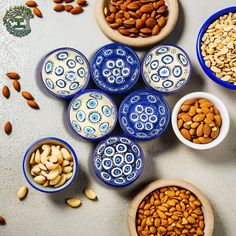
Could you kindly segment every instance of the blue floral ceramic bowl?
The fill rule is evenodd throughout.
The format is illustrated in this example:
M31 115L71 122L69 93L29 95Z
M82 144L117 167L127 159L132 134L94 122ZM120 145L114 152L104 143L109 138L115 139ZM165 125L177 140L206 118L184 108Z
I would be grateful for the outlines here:
M98 50L93 59L92 66L92 77L97 86L107 92L116 94L125 92L133 87L137 81L140 75L140 62L138 57L134 50L124 45L116 43L112 43L105 46Z
M23 173L25 178L30 185L37 190L46 193L53 193L61 191L68 187L75 179L77 177L78 171L78 161L77 156L75 152L71 146L68 143L61 139L53 137L47 137L38 140L31 144L29 148L27 150L24 156L22 164ZM74 164L73 173L72 177L68 180L61 186L56 188L54 187L49 187L51 186L46 187L35 182L32 175L31 176L30 165L30 160L33 152L34 152L44 144L48 144L59 145L68 149L72 156Z
M201 48L202 46L202 39L208 28L211 24L219 18L230 13L231 12L235 13L236 11L236 6L231 6L233 7L226 8L219 11L210 16L202 26L199 32L197 39L196 47L197 55L199 62L202 68L209 78L211 79L218 84L228 89L236 90L236 84L233 84L226 81L224 81L216 76L217 75L213 73L210 68L208 68L205 62L203 57Z
M85 139L92 140L96 140L102 138L111 133L115 126L117 121L117 109L115 104L109 96L103 92L99 90L88 90L80 92L71 102L68 108L68 121L71 127L76 133L76 134Z
M192 67L190 59L186 52L182 49L176 46L172 45L159 45L150 50L145 56L142 62L141 71L144 81L147 85L156 90L163 93L173 93L178 91L184 87L187 83L191 77Z
M169 123L170 117L170 111L168 105L163 96L156 92L151 90L140 90L132 93L124 99L120 106L119 113L119 121L122 128L126 134L135 139L140 140L150 140L156 138L162 134L166 129Z
M143 170L144 166L144 159L142 151L139 145L125 136L112 136L100 142L95 150L92 161L93 168L98 178L99 178L106 184L115 187L123 187L129 185L135 181L141 174Z
M44 85L51 94L57 97L68 99L72 98L80 91L86 88L90 78L90 68L89 63L85 56L80 52L72 48L59 48L49 53L44 59L41 66L41 78Z

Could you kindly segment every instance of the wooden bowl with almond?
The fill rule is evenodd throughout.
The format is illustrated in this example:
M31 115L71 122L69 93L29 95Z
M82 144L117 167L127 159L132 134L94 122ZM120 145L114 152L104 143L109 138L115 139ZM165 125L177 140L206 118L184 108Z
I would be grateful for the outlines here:
M161 41L169 35L175 27L179 13L178 0L97 0L95 6L96 18L97 22L104 34L114 41L134 47L141 47L150 46Z
M199 235L212 236L214 227L214 215L210 203L201 191L191 184L181 180L157 180L150 184L139 193L136 196L131 203L128 215L128 223L129 231L131 236L160 235L160 236L169 235Z

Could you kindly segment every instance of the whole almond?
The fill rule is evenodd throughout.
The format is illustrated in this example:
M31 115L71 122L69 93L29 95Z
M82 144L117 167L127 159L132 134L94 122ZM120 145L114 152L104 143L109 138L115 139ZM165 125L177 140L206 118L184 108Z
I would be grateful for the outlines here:
M93 190L89 188L85 188L84 191L85 196L90 200L97 200L97 196L93 191Z
M161 16L158 20L158 25L162 28L165 26L166 22L166 20L164 16Z
M151 29L155 28L154 27L157 23L155 19L154 18L150 18L148 19L147 19L145 23L146 27L150 28Z
M80 6L75 7L72 11L71 9L71 14L75 15L80 13L83 12L83 8Z
M43 17L42 13L39 9L39 7L38 9L37 7L33 9L34 14L38 17L41 18Z
M160 6L162 7L158 8L156 12L159 14L163 14L163 13L167 12L168 7L164 5L165 6Z
M62 4L58 4L54 7L54 11L59 12L64 11L65 10L65 6Z
M130 28L134 27L135 23L135 20L133 19L128 19L130 20L126 20L123 22L124 26L128 27L126 28Z
M4 130L7 135L10 135L12 131L12 126L10 122L8 121L5 125Z
M65 3L70 3L74 1L75 0L64 0Z
M181 131L180 131L183 137L190 141L191 141L191 136L188 130L186 129L181 129Z
M2 225L6 224L6 221L4 217L0 216L0 224Z
M67 199L66 202L69 206L73 208L77 208L81 206L82 202L81 200L77 198L72 198L74 199Z
M129 36L130 33L129 33L127 29L121 29L117 30L120 31L118 32L125 36Z
M13 80L13 85L14 89L18 92L20 92L21 88L20 84L17 80Z
M154 8L152 4L145 4L147 5L143 5L140 9L141 12L146 13L152 13L154 9Z
M2 95L6 98L8 99L10 96L10 91L8 87L9 86L4 86L2 89Z
M26 100L34 100L33 96L31 95L32 94L26 91L24 91L23 90L22 95Z
M136 28L139 29L143 28L144 24L144 23L142 19L137 19L136 22Z
M72 5L66 5L65 8L66 11L69 12L74 8Z
M136 2L129 3L127 6L127 7L129 10L133 10L134 11L139 9L140 8L140 4L136 1Z
M32 108L35 109L39 109L39 108L38 104L34 101L33 100L29 100L28 102L27 100L27 104Z
M63 3L64 0L53 0L54 2L58 4Z
M144 34L151 34L152 32L152 30L146 27L141 29L140 28L140 32Z
M87 1L85 0L77 0L77 4L81 5L79 6L83 6L87 5Z
M21 200L22 200L26 197L28 192L28 188L26 186L22 186L18 191L17 193L17 197Z
M26 6L31 7L37 7L37 3L34 1L27 1L25 4Z
M115 18L110 15L111 16L107 16L106 19L106 21L109 23L114 23L115 19Z
M5 74L7 75L6 76L11 79L17 80L21 78L20 77L18 73L14 72L9 72Z

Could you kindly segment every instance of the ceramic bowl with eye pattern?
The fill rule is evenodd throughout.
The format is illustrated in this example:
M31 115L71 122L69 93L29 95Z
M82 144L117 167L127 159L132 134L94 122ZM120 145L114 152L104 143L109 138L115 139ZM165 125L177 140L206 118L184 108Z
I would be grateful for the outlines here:
M143 153L139 145L130 139L124 136L119 135L110 137L100 142L96 148L92 160L92 164L94 171L98 178L102 180L106 184L115 187L123 187L129 185L139 178L142 172L144 167L144 160Z
M88 61L84 55L80 52L75 49L71 48L59 48L49 53L44 59L41 66L41 78L44 85L51 94L57 97L69 99L74 97L78 92L83 90L87 87L90 77L90 66Z
M133 87L139 78L140 74L140 62L139 58L134 50L122 44L113 43L104 46L97 51L93 59L92 66L92 77L97 86L101 89L109 93L115 93L113 94L123 93L127 91Z
M141 69L142 76L145 83L152 88L162 93L174 93L178 91L184 87L190 79L192 71L192 65L189 57L185 51L179 47L172 45L159 45L150 50L145 56L142 62Z
M95 140L103 138L110 133L111 133L115 126L117 121L117 110L116 105L110 97L106 94L100 90L90 89L92 90L86 90L81 92L73 98L68 108L68 121L71 127L76 133L78 135L82 138L89 140Z
M121 104L119 110L119 122L121 127L128 136L134 139L141 140L150 140L159 137L166 129L169 123L170 117L170 111L167 103L162 95L153 90L146 89L144 90L139 90L132 93L125 98Z

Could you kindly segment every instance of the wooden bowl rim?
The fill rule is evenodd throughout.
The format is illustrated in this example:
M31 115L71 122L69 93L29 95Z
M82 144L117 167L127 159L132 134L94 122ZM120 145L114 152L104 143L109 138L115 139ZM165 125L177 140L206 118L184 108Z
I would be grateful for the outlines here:
M174 29L178 19L179 13L179 7L178 0L166 0L166 5L167 5L169 9L169 13L167 22L166 26L162 29L158 35L152 36L145 38L139 37L135 38L131 38L126 36L121 35L118 31L111 28L110 27L106 21L104 13L104 7L107 1L110 1L108 0L96 0L95 6L95 10L96 20L100 28L106 36L107 36L112 40L129 46L136 47L143 47L150 46L157 43L161 41L169 35Z
M136 224L135 220L136 218L136 214L138 207L142 201L148 194L157 189L168 186L175 186L184 188L188 190L198 197L202 204L203 212L204 216L205 228L204 230L205 236L211 236L213 235L214 223L214 216L212 208L210 203L204 194L196 187L190 183L182 180L174 180L167 179L163 180L157 180L153 182L148 185L139 193L138 193L132 201L130 207L128 214L128 225L129 231L131 236L138 236L136 229Z

